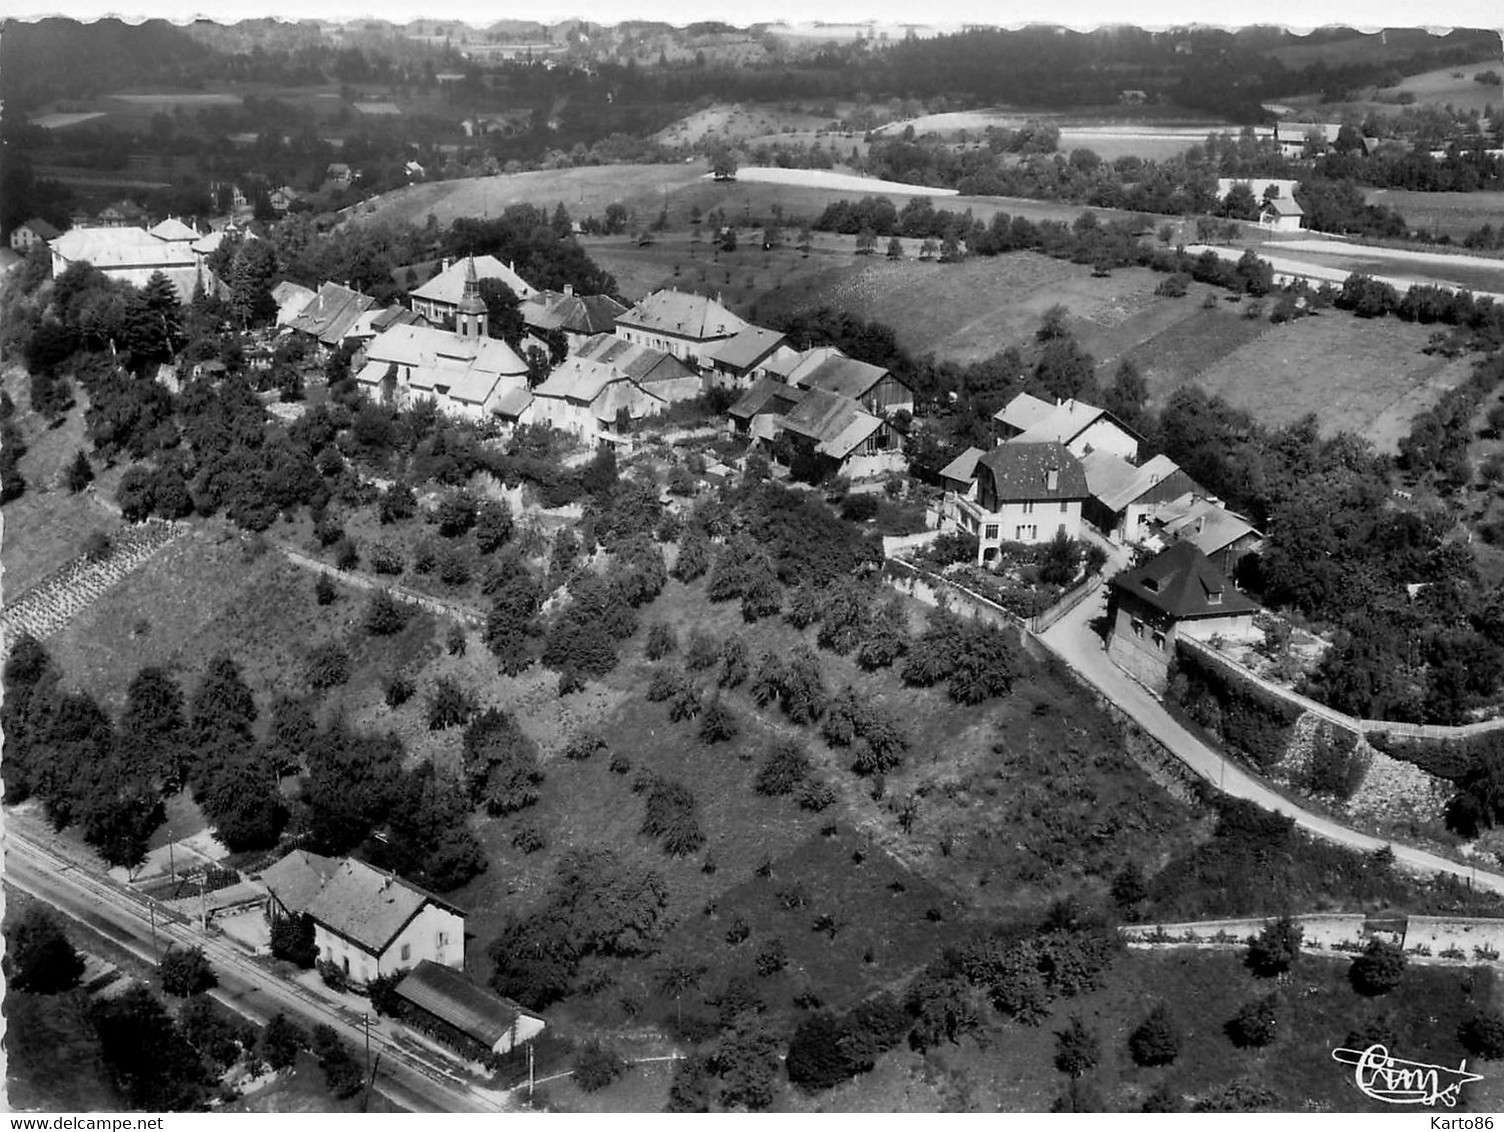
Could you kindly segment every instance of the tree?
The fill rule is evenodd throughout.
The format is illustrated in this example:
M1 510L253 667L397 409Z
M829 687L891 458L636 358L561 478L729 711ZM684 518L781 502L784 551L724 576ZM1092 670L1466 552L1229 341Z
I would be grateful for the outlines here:
M508 285L500 279L486 278L479 282L480 296L487 309L489 336L494 339L500 339L515 348L526 332L526 326L520 311L520 300Z
M270 1068L278 1070L289 1068L294 1064L298 1053L309 1046L309 1037L304 1029L280 1012L268 1022L261 1039L260 1050Z
M1365 951L1354 959L1349 971L1349 977L1352 984L1359 993L1368 996L1379 996L1396 988L1402 980L1408 960L1398 945L1379 939L1373 939Z
M85 965L64 932L54 913L43 905L31 905L8 935L5 962L7 980L14 989L36 994L53 994L70 989L77 984Z
M203 992L217 985L218 980L201 947L183 948L173 944L163 955L158 965L164 992L177 997L186 997Z
M490 554L504 545L511 538L513 529L513 518L507 502L488 498L481 501L477 509L474 531L477 546L482 554Z
M335 1097L341 1099L350 1097L361 1090L364 1083L364 1074L347 1047L332 1027L321 1024L313 1029L312 1044L325 1080L326 1086Z
M305 916L293 914L279 917L272 926L270 944L272 956L294 963L304 970L313 968L318 956L313 923Z
M276 253L267 241L252 239L243 239L235 251L229 273L230 309L244 327L267 320L276 314L276 304L271 294L271 289L277 273Z
M1299 956L1304 929L1287 914L1273 921L1267 922L1257 937L1250 942L1246 957L1246 964L1257 977L1273 977L1287 972Z
M1459 1026L1458 1038L1466 1050L1474 1056L1489 1060L1504 1058L1504 1015L1497 1010L1478 1009Z
M204 1105L210 1075L194 1049L185 1040L159 1000L144 986L137 984L115 998L100 1000L93 1009L94 1027L99 1036L102 1058L109 1076L126 1101L126 1107L156 1112L196 1111Z
M388 590L380 589L373 592L367 604L363 624L368 634L375 636L389 636L401 631L407 620L406 610L392 595Z
M1235 1045L1241 1048L1260 1048L1269 1044L1276 1038L1278 1026L1277 999L1275 995L1244 1004L1226 1026L1228 1035Z
M1180 1047L1180 1034L1165 1004L1161 1002L1156 1005L1145 1019L1131 1034L1128 1042L1130 1053L1136 1064L1146 1067L1158 1066L1171 1064L1178 1055Z
M1095 1032L1087 1028L1079 1016L1072 1016L1066 1030L1056 1032L1056 1049L1054 1063L1057 1069L1073 1078L1078 1078L1097 1065L1100 1055L1100 1042Z
M596 1039L590 1039L577 1052L574 1064L574 1081L586 1093L599 1091L614 1082L625 1071L627 1064L616 1052Z
M889 240L886 253L888 259L895 260L903 258L904 253L902 242L898 236L894 235Z
M721 1038L717 1059L721 1072L721 1104L728 1109L764 1110L772 1104L775 1096L774 1086L780 1066L778 1054L781 1043L776 1033L755 1015L749 1013L739 1018Z
M735 151L728 146L719 146L711 156L711 170L715 181L727 181L735 179L738 168L738 160Z
M76 494L84 490L94 479L94 474L86 453L81 448L76 453L66 472L65 478L67 487L70 493Z
M709 967L683 953L667 958L659 969L656 982L658 991L675 999L677 1017L682 1023L682 995L697 989Z
M784 1065L791 1083L806 1089L813 1090L829 1089L853 1076L853 1067L840 1046L847 1034L839 1019L828 1011L818 1011L805 1018L795 1030L790 1042Z
M872 228L864 226L857 234L856 241L856 255L871 255L875 250L877 237Z
M337 589L327 572L321 572L315 583L315 595L316 603L321 606L332 604L337 596Z

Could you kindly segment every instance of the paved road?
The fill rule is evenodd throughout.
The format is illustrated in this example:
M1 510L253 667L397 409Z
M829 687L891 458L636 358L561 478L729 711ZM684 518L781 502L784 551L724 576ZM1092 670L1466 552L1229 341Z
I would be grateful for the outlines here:
M119 944L149 963L155 961L157 950L172 943L203 947L221 982L213 996L230 1008L262 1024L280 1010L309 1026L322 1022L333 1027L363 1055L366 1034L359 1015L323 999L302 986L279 977L224 940L203 935L195 926L130 892L33 839L13 815L6 816L6 880ZM478 1090L437 1060L421 1057L408 1045L395 1043L387 1031L390 1024L373 1018L370 1033L371 1057L381 1056L376 1089L403 1108L421 1112L500 1112L509 1109L504 1093Z
M1107 598L1107 587L1085 601L1040 636L1044 644L1197 774L1225 792L1294 819L1297 826L1325 840L1369 853L1389 845L1401 867L1423 874L1448 874L1470 881L1480 889L1504 894L1504 876L1458 863L1420 849L1362 834L1326 817L1298 807L1210 747L1177 722L1155 696L1111 662L1100 639L1088 623L1103 614Z

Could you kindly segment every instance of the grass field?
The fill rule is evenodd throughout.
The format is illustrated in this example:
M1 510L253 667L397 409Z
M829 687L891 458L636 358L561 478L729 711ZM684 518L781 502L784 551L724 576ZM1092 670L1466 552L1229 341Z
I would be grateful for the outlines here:
M565 697L569 714L595 718L612 751L632 760L630 774L612 773L607 753L571 763L545 744L546 776L538 805L481 829L493 867L455 895L470 911L472 972L485 975L484 946L504 919L533 902L552 877L558 856L572 846L601 844L665 877L675 929L664 950L693 953L710 968L701 988L709 995L731 974L748 972L755 950L773 935L783 938L790 959L786 972L758 982L771 1011L783 1013L802 986L835 1005L900 979L966 924L969 907L1014 914L1062 891L1099 892L1127 857L1153 862L1191 837L1183 812L1119 753L1120 738L1108 721L1086 706L1066 677L1033 665L1012 696L971 711L956 710L941 692L905 689L891 672L863 673L848 659L819 653L825 684L833 692L847 684L900 712L916 742L903 768L889 774L882 799L847 769L850 754L827 747L815 731L792 727L775 708L757 709L742 689L725 694L741 725L735 740L706 747L691 724L670 722L665 704L648 703L641 694L654 667L640 653L648 622L663 620L678 628L681 646L696 625L718 640L742 632L754 661L766 649L785 655L804 636L781 622L745 625L735 604L710 605L700 587L671 583L646 614L602 692ZM674 860L639 833L644 801L630 787L642 769L685 782L694 792L708 841L697 856ZM790 797L764 798L752 786L768 742L778 735L797 735L839 797L820 815L803 810ZM565 1002L563 1016L598 1024L620 1023L623 995L653 1006L643 1017L660 1017L674 1005L656 996L647 971L612 965L615 981L598 995ZM524 825L546 831L547 848L526 856L510 845ZM900 830L896 809L911 796L919 809L910 833ZM751 939L732 945L725 934L739 916L752 928ZM841 925L833 940L812 930L813 920L826 913ZM1098 826L1110 815L1088 848L1070 845L1079 832ZM805 891L805 902L783 900L794 888ZM531 731L531 704L516 706ZM685 1012L704 1008L686 997Z
M1365 196L1369 204L1390 206L1402 214L1410 228L1439 235L1449 235L1454 240L1459 240L1485 223L1496 226L1504 212L1504 192L1492 191L1465 193L1451 193L1385 189L1369 191Z
M1381 451L1394 452L1416 412L1430 405L1446 389L1465 381L1473 362L1466 358L1450 359L1420 352L1431 332L1425 327L1392 319L1361 321L1331 310L1319 316L1268 328L1265 332L1215 361L1196 380L1210 393L1219 394L1273 428L1314 412L1326 434L1349 430L1369 438Z
M43 420L25 411L20 425L28 447L18 466L27 486L22 496L5 504L0 512L3 534L0 563L4 567L0 585L7 600L13 600L81 553L87 536L96 529L113 535L121 521L85 494L71 495L61 481L66 469L78 450L90 447L84 435L83 406L87 399L79 392L81 402L57 428L48 428ZM27 405L24 376L11 370L4 383L20 409Z

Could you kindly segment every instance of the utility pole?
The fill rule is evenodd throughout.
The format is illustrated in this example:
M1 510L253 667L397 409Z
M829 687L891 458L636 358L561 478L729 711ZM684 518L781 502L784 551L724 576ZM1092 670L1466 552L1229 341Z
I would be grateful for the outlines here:
M533 1098L534 1086L534 1071L535 1067L534 1062L534 1051L533 1044L530 1040L527 1044L528 1064L528 1094L530 1102Z
M149 895L147 898L153 943L153 949L155 958L159 963L161 957L156 930L154 902Z

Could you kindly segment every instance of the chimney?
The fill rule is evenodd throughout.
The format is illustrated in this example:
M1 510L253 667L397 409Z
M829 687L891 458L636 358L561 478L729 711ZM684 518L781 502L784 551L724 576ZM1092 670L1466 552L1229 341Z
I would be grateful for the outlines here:
M452 267L452 260L448 257L444 257L442 261L441 272L446 272Z
M565 283L563 286L563 292L566 297L573 297L574 293L574 289L572 283Z
M1052 492L1058 490L1059 482L1059 471L1058 467L1052 466L1046 470L1046 489Z

